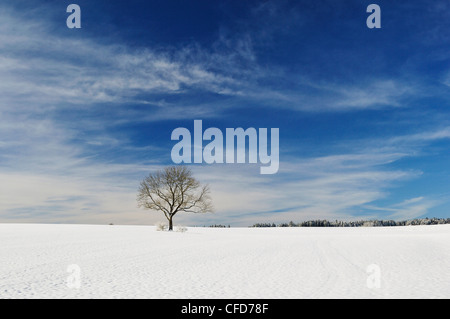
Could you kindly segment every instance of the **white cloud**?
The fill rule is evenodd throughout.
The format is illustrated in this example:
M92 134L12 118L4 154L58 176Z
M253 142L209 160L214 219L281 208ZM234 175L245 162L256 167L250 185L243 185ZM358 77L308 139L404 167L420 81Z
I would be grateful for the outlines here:
M422 196L413 198L407 199L399 203L394 204L389 206L381 207L370 205L366 205L363 207L371 211L380 211L385 213L383 219L404 220L408 220L416 218L421 217L427 214L430 209L439 204L439 201L428 199Z
M393 106L395 107L400 106L399 99L404 96L412 93L412 88L406 85L393 80L378 80L363 88L361 87L345 87L337 88L338 92L343 95L343 99L338 101L333 107L338 108L346 108L350 109L355 108L359 108L363 109L368 108L377 108L385 106Z
M45 21L26 20L14 11L5 10L0 13L0 49L2 53L0 60L0 80L1 101L5 104L12 102L23 105L30 104L44 106L51 104L80 104L103 102L120 103L139 100L139 94L155 94L159 93L176 94L183 92L184 87L198 88L213 92L221 92L235 86L237 81L229 76L232 65L222 65L228 61L217 55L210 55L209 60L204 63L191 58L183 50L177 53L168 51L156 53L150 49L140 50L133 50L119 44L104 44L88 38L80 39L59 36L50 31ZM212 72L205 67L209 64L221 65L229 70L226 72Z
M363 208L371 203L389 196L388 190L399 183L418 176L421 172L416 172L388 169L382 165L404 157L399 154L387 154L368 153L364 154L346 154L306 159L286 159L281 163L279 173L272 176L257 175L257 167L248 165L204 166L195 169L195 173L204 181L210 183L213 194L213 199L219 211L214 215L208 216L180 216L181 220L201 225L206 222L213 223L220 221L246 226L259 222L286 222L290 220L297 221L313 219L347 220L364 217L369 218L374 217L373 211Z
M259 165L214 165L192 166L194 173L202 182L210 184L216 213L202 216L185 214L177 216L178 222L191 225L199 225L217 223L230 223L234 225L247 226L257 222L282 222L291 220L298 221L309 219L351 219L355 216L360 216L364 206L388 196L387 190L398 183L417 176L418 173L384 169L382 164L402 157L397 154L345 154L338 156L330 156L307 159L292 159L282 162L279 173L273 176L259 175ZM54 153L47 156L48 166L39 160L39 155L33 154L28 169L23 169L25 162L16 164L10 172L0 172L2 181L0 207L0 221L80 222L109 223L152 223L162 218L159 212L147 212L137 209L135 199L138 181L150 172L163 166L162 165L126 164L101 164L87 158L78 159L75 154L58 155ZM397 209L399 214L404 211L402 207L413 203L408 202Z
M400 98L410 93L409 87L393 80L374 81L366 87L317 83L301 84L309 88L315 84L317 96L282 88L269 89L257 80L266 77L272 80L290 76L287 70L260 68L249 36L233 39L222 36L211 50L194 46L183 48L178 52L129 49L125 46L99 43L92 39L69 39L53 34L43 21L25 19L15 12L5 10L0 13L0 148L0 221L81 222L110 223L149 223L162 219L158 213L147 213L137 209L135 199L137 183L148 172L161 167L161 161L157 158L154 165L137 161L130 164L118 164L90 157L86 147L100 147L112 143L120 150L134 147L119 139L99 134L85 144L74 142L86 128L89 119L73 118L74 125L70 129L52 116L62 109L79 110L85 114L97 103L108 103L111 112L115 112L112 121L155 121L163 119L181 119L187 116L213 117L222 114L206 102L191 101L188 97L190 90L200 90L237 98L231 102L219 102L226 107L241 107L236 104L245 99L304 111L370 108L379 105L397 106ZM389 170L383 166L406 156L407 152L393 151L384 153L369 151L306 159L293 158L282 161L279 174L270 177L258 175L259 167L239 166L213 166L193 167L200 180L211 183L217 214L205 216L180 216L180 220L201 224L220 220L243 225L266 221L273 222L319 218L338 219L352 218L359 208L385 197L388 188L417 174L400 170ZM158 109L151 113L118 108L114 110L113 105L125 105L129 102L153 105ZM425 199L403 205L394 212L400 217L414 203L414 214L426 211ZM444 130L402 138L428 140L448 136L448 131ZM167 101L158 95L169 96L184 95L183 105ZM107 123L93 121L91 125L100 128Z
M450 139L450 127L444 127L432 131L428 131L412 134L402 136L398 136L390 138L387 142L394 145L402 143L404 144L407 143L420 142L425 143L445 139Z
M177 109L194 110L198 101L189 102L188 93L194 89L237 98L227 107L242 107L243 101L252 100L267 106L288 108L299 111L335 111L398 106L401 98L415 92L410 86L393 79L381 79L363 84L351 84L317 83L305 77L301 81L289 71L279 67L258 65L258 55L254 50L252 37L249 33L232 37L222 34L210 48L201 47L195 43L187 46L156 51L151 49L132 49L120 44L106 44L87 37L83 38L64 37L52 31L47 21L25 17L11 9L0 12L0 49L2 53L0 60L0 101L4 107L12 103L17 107L25 108L74 107L84 107L96 103L148 103L158 105L158 100L152 97L160 94L171 95L184 95L183 103L165 103L175 109L171 112L161 108L156 110L156 117L176 118ZM221 109L213 107L218 101L212 101L203 108L214 108L213 114L220 115ZM288 83L288 85L272 86L264 83Z

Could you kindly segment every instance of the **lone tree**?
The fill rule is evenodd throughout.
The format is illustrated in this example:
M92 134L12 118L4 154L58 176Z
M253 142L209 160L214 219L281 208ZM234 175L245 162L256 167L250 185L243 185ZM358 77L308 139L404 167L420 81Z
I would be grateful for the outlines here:
M171 166L150 175L141 182L138 192L137 200L139 207L152 210L162 211L169 222L169 231L173 230L173 218L179 211L197 213L203 213L212 212L213 208L210 196L209 185L202 186L199 181L192 176L191 170L184 166Z

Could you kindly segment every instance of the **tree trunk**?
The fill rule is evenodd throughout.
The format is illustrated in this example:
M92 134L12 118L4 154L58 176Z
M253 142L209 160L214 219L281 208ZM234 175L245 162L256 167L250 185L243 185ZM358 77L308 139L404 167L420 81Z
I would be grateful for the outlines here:
M169 229L167 230L172 231L173 229L173 224L172 217L170 217L169 220Z

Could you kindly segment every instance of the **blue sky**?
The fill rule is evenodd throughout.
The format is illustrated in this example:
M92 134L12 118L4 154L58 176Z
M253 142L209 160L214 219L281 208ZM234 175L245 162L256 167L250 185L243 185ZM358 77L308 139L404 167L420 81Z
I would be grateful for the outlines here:
M178 222L187 225L205 225L217 223L245 226L258 222L282 222L315 219L407 219L419 217L450 217L449 149L450 145L450 4L445 1L197 1L19 1L0 5L0 222L152 224L164 218L161 214L137 209L136 193L140 180L149 173L171 164L171 132L178 127L193 129L193 120L202 119L204 128L280 128L280 169L276 175L259 175L259 164L191 165L192 170L201 181L210 184L216 212L208 215L178 215ZM66 8L71 2L81 6L82 29L68 29ZM371 2L381 6L381 29L368 29L366 8Z

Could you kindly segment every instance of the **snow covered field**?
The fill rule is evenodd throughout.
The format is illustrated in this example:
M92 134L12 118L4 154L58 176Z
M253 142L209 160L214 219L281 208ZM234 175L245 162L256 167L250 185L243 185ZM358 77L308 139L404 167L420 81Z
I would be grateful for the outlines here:
M145 226L46 225L14 224L0 224L0 298L450 298L450 225L371 228L189 228L186 233L156 231L155 227Z

